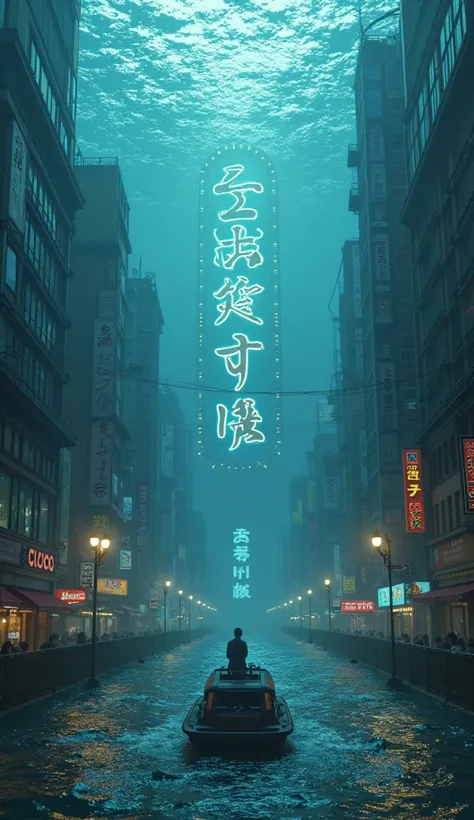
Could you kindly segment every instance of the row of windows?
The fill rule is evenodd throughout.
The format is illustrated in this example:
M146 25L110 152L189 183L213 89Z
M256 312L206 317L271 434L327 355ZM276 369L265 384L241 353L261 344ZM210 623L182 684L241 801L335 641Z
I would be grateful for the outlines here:
M59 136L60 142L68 159L70 155L70 140L65 128L55 93L53 91L35 44L31 39L30 50L30 63L34 76L36 82L40 90L47 107L52 122Z
M52 374L28 345L23 344L19 336L15 334L12 327L4 322L0 327L0 354L9 367L19 376L40 402L52 408L53 404L53 379Z
M50 197L33 162L30 161L28 172L28 186L34 198L37 208L43 219L45 225L49 233L64 256L67 257L68 247L68 235L67 230L62 219L58 216L56 207L52 202Z
M442 95L447 86L467 30L465 0L451 0L451 4L446 15L439 41L429 66L428 75L423 85L416 107L412 114L408 128L408 143L411 174L413 174L418 164L438 111Z
M4 473L0 473L0 526L46 544L48 544L50 520L50 498L47 493L39 492L30 484L12 477Z
M28 283L25 288L25 292L24 315L27 322L46 348L53 353L55 352L56 344L57 326L52 314L36 292Z
M445 499L434 505L434 523L435 537L440 536L452 531L461 526L462 515L461 506L461 496L460 491L456 491L453 495L450 495Z
M16 293L17 288L18 270L18 260L15 251L7 244L6 267L6 283L13 293Z
M11 424L0 419L0 448L14 458L22 461L24 465L46 481L55 484L57 477L57 463L55 457L47 453L42 446L38 445L28 436L13 428Z
M54 0L54 14L51 4L42 0L28 0L31 7L36 24L44 45L44 53L48 55L51 65L54 69L54 73L60 93L64 95L68 94L68 105L72 113L73 109L69 97L69 79L68 74L71 70L71 63L75 58L77 51L77 33L78 23L73 3L62 0ZM59 18L59 28L55 18Z
M61 273L56 261L47 246L43 238L27 215L25 230L25 248L28 258L45 286L55 300L62 306L64 302L61 285Z
M454 473L459 468L459 440L454 434L450 438L445 440L442 445L439 445L437 449L433 454L432 459L432 472L434 483L436 484L441 482Z

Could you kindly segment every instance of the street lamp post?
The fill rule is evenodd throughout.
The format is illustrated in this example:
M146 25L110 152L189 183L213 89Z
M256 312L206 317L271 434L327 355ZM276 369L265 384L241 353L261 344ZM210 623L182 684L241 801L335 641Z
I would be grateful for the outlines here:
M303 609L302 596L298 596L298 600L300 604L300 629L302 629L303 625Z
M312 644L312 615L311 602L312 590L310 589L309 588L307 592L308 596L309 620L309 635L308 642Z
M290 616L289 614L290 622L290 626L295 625L293 624L292 623L294 610L293 605L293 600L291 600L289 601L290 609Z
M97 629L97 597L98 573L102 563L104 555L110 546L110 541L109 537L105 535L101 538L92 535L89 540L90 545L94 553L93 599L92 614L91 658L90 675L88 682L89 688L97 688L100 684L96 676L96 651Z
M331 583L330 579L326 579L324 583L327 589L328 595L328 630L330 633L331 629Z
M392 575L392 571L394 567L392 563L391 538L386 534L383 538L376 529L371 540L373 546L381 556L388 571L389 593L390 619L391 641L391 678L389 678L388 685L392 688L399 688L401 681L397 678L396 667L396 658L395 635L393 600Z
M178 608L179 628L179 632L181 632L182 626L182 602L183 590L179 590L178 593Z
M190 634L192 626L191 621L191 607L193 599L193 595L189 595L188 600L188 631Z
M171 586L171 581L167 580L164 586L164 604L163 619L164 633L166 636L167 628L167 598L169 589Z

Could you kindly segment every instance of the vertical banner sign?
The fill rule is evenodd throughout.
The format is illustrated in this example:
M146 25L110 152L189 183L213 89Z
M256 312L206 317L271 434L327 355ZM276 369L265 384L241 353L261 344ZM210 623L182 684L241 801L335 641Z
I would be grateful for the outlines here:
M233 537L233 557L234 561L233 570L233 598L238 600L251 598L249 581L250 577L250 534L246 529L241 528L234 530Z
M27 172L27 152L25 140L16 122L13 122L12 129L12 146L9 199L8 212L10 217L15 223L20 231L23 235L25 227L25 211L26 201L25 196Z
M474 438L466 436L461 436L462 458L462 472L464 492L465 513L474 513Z
M112 468L112 453L114 433L114 427L112 422L106 419L92 421L91 428L91 463L90 486L90 506L108 506L111 502Z
M237 470L266 465L280 452L280 361L278 236L276 176L272 164L262 152L244 144L221 147L206 163L201 172L200 188L199 257L199 372L198 449L214 466Z
M112 415L114 407L114 394L116 359L116 323L96 319L94 329L93 362L92 417L108 417Z
M420 450L403 450L403 467L406 521L406 531L409 533L414 532L425 533L425 522L422 479L421 468L421 454Z
M147 547L148 537L148 491L149 487L147 482L141 482L138 486L138 517L137 540L137 547L143 549Z

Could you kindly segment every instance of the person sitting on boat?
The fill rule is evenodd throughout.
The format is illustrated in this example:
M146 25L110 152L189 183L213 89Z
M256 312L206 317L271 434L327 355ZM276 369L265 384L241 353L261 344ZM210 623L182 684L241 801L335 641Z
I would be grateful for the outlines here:
M229 661L228 666L229 670L241 671L246 669L246 659L248 655L248 647L246 642L242 638L242 628L235 628L234 633L234 639L228 642L226 656Z

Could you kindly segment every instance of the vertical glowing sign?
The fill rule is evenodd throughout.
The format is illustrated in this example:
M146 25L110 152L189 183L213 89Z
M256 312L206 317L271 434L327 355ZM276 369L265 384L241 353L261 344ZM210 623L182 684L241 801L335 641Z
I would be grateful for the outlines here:
M213 465L237 470L266 465L280 450L280 356L277 197L275 172L270 161L262 152L243 145L231 145L218 150L202 168L200 186L199 310L199 422L198 449Z
M241 528L237 528L233 534L233 598L238 600L251 598L250 589L250 534L248 530Z
M403 450L403 465L406 523L406 532L425 532L425 523L422 480L421 471L421 455L420 450Z
M462 473L464 492L465 513L474 513L474 438L467 436L461 436L462 456Z

